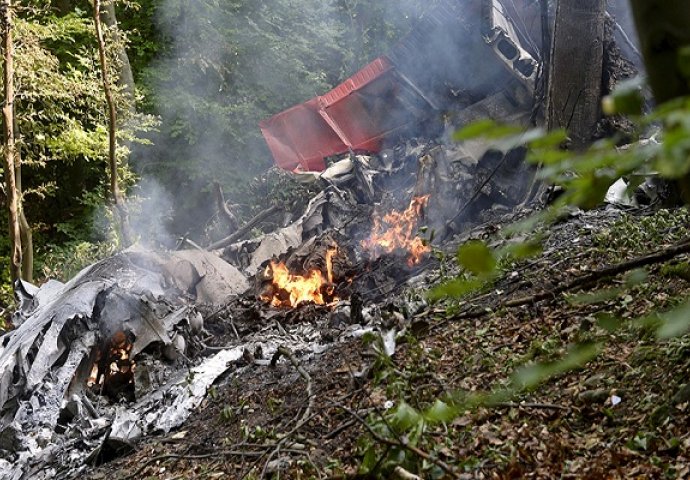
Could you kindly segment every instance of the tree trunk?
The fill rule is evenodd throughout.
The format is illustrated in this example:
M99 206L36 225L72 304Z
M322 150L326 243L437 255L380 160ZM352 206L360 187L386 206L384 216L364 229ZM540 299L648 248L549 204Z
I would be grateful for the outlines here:
M126 113L130 113L134 112L135 85L132 68L127 54L126 49L119 31L114 0L112 0L104 4L101 14L103 21L111 31L112 40L116 47L118 59L118 85L120 85L126 98Z
M3 70L4 104L3 109L4 150L3 154L9 219L9 235L11 248L10 259L10 273L13 282L21 278L22 263L20 227L18 212L19 201L15 175L18 153L15 142L14 129L14 102L15 98L14 85L14 58L12 4L11 0L5 0L0 3L2 18Z
M549 128L565 128L568 132L574 149L585 148L591 141L600 113L601 83L602 79L605 11L605 0L559 0L556 13L549 71L547 106L547 124Z
M679 59L680 50L685 47L690 47L690 3L686 0L631 0L632 7L649 81L656 99L659 103L690 94L690 81L687 72L683 73Z
M680 61L682 50L690 48L690 3L686 0L631 0L633 12L649 81L657 102L662 103L677 98L690 95L690 60ZM674 183L684 201L690 205L690 174Z
M23 202L22 170L20 150L17 147L15 161L15 176L18 206L17 210L20 233L22 260L22 273L21 277L28 282L33 283L33 278L34 259L33 250L33 239L32 232L24 211Z
M214 182L214 187L218 209L219 211L219 215L224 221L229 230L228 234L232 234L239 228L239 224L237 219L233 212L228 208L223 192L222 188L219 182Z
M114 206L116 216L119 217L119 232L123 243L128 246L132 243L129 229L127 216L119 185L118 174L118 165L116 152L117 148L116 133L117 112L109 78L109 70L103 33L101 19L101 4L100 0L93 0L93 16L98 45L102 81L108 109L109 145L109 153L108 153L110 176L110 187L111 199Z
M52 3L53 6L60 15L66 15L73 11L74 6L74 2L71 0L54 0Z

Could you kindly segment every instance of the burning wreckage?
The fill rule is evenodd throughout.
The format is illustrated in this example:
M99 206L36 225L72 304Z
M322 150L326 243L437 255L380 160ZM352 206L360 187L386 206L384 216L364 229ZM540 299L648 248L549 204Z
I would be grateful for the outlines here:
M247 227L203 250L154 253L132 249L87 268L65 285L52 280L39 289L24 283L16 287L21 306L12 319L16 328L0 337L0 479L77 478L87 469L132 451L135 439L178 428L201 402L212 385L240 375L251 365L266 365L281 346L309 359L338 342L379 330L389 353L394 350L397 323L382 320L382 305L406 285L423 285L435 261L429 254L432 242L441 246L466 228L510 211L535 196L534 172L519 149L505 152L489 150L479 142L456 143L448 140L455 129L482 117L530 125L540 72L538 2L448 1L429 11L421 23L386 56L380 57L332 91L264 121L260 125L277 165L306 182L316 182L323 187L297 219L259 238L241 241ZM404 304L408 314L425 305L423 299ZM434 44L453 54L437 58Z

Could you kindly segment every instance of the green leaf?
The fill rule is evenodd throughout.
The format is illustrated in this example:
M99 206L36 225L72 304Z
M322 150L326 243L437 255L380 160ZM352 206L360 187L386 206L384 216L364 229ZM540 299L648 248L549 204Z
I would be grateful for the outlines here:
M532 140L529 142L529 146L534 150L547 149L557 149L567 141L568 137L566 131L563 129L550 132Z
M496 259L490 248L482 242L478 241L470 241L461 246L458 251L457 256L459 264L472 273L478 276L486 276L494 273L496 269Z
M530 390L549 379L555 376L581 367L598 355L601 349L601 345L594 343L575 345L566 356L554 362L542 363L528 365L517 370L513 377L512 384L520 390Z
M604 289L598 290L592 293L587 293L573 296L567 299L572 305L590 305L604 302L612 300L619 296L624 290L621 288L611 288L609 289Z
M393 415L392 420L392 425L401 431L406 431L416 425L421 421L423 421L423 416L408 404L403 401L400 404Z
M485 119L470 124L464 127L455 133L453 137L455 141L463 141L477 138L487 134L492 129L497 125L493 120Z
M614 333L619 329L623 322L619 318L609 314L600 314L596 316L598 326L603 329L610 333Z
M360 467L360 473L366 474L372 471L375 467L378 461L378 456L374 445L370 445L366 450Z
M520 134L524 130L522 127L511 125L505 125L499 124L490 119L484 119L470 124L464 127L456 133L453 138L457 141L465 141L479 138L492 139L503 139L511 136Z
M448 423L455 419L458 413L457 410L441 400L437 399L434 404L424 415L425 419L430 423Z
M612 94L605 98L602 103L604 112L608 115L620 114L625 115L642 115L644 106L644 99L642 93L642 88L643 82L642 77L637 77L632 79L622 82L615 90Z
M678 49L678 63L679 69L685 78L686 80L690 80L690 46L684 46Z
M536 238L525 241L511 244L501 249L499 256L502 258L505 257L515 260L522 260L528 258L534 257L541 254L543 251L540 238Z
M624 278L625 283L626 287L630 288L641 284L647 281L649 277L648 272L644 268L640 268L632 271L627 274Z
M671 311L658 316L662 322L657 331L658 338L667 339L680 336L686 333L690 330L690 302L687 303Z
M444 283L432 289L428 294L429 299L432 301L437 301L446 298L460 298L471 293L475 292L483 287L484 282L476 278L468 279L458 278Z

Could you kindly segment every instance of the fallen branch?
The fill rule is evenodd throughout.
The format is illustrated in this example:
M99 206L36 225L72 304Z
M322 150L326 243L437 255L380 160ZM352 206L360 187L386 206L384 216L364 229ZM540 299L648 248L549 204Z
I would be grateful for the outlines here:
M573 289L585 287L611 277L647 266L667 262L681 255L690 253L690 237L676 244L653 253L624 262L597 270L590 274L581 276L557 286L549 290L511 300L500 304L497 308L512 308L532 304L555 297L560 294ZM482 317L488 313L485 308L476 308L454 317L458 320Z
M312 411L314 406L315 397L313 393L313 385L312 380L309 374L301 365L290 349L284 346L279 346L276 352L273 356L270 365L274 368L281 356L287 357L300 375L307 383L306 389L308 398L308 404L306 409L294 427L281 438L277 443L274 449L269 455L264 464L260 478L265 478L268 466L274 456L278 454L286 441L296 432L300 429L310 420Z
M294 355L291 350L284 346L279 346L272 358L270 364L273 368L282 355L288 358L300 375L307 383L306 391L307 389L308 403L307 408L296 425L284 438L295 432L305 424L311 416L311 412L313 409L315 397L313 393L313 386L311 377L301 365Z
M422 480L422 478L417 475L413 474L402 467L397 465L393 472L393 478L400 480Z
M460 479L461 477L453 468L441 460L430 455L419 448L402 441L385 438L372 429L370 425L355 412L344 405L339 405L343 410L349 414L359 423L363 426L374 439L374 440L383 445L403 449L437 466L453 478Z
M525 408L553 410L569 410L569 408L560 405L544 403L529 403L507 402L502 402L494 405L494 407L503 408Z
M193 241L185 237L184 239L183 237L181 244L186 244L195 249L202 252L207 252L203 248Z
M174 459L179 460L199 460L222 456L259 457L265 455L261 452L233 451L235 450L219 450L211 453L194 455L174 454L165 454L150 458L150 459L143 464L131 475L125 478L124 480L132 480L142 478L140 474L149 466L157 462L161 461Z
M219 214L223 218L225 222L228 227L231 234L237 231L239 224L237 219L233 212L228 208L221 185L217 182L214 182L214 187Z
M248 233L257 225L269 217L283 210L283 208L275 205L262 211L249 221L242 227L232 234L208 246L207 250L217 250L225 247L239 240Z

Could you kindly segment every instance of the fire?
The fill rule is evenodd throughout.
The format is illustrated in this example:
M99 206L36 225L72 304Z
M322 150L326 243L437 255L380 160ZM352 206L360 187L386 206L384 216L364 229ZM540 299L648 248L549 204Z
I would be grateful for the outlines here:
M91 386L98 385L102 387L111 383L115 380L123 385L133 385L133 374L136 367L135 363L129 356L134 345L127 339L127 335L123 332L117 332L112 337L104 354L99 351L87 382L87 386Z
M408 252L408 266L418 265L424 255L432 250L421 238L416 235L418 223L424 209L428 203L430 195L413 198L408 208L404 212L392 211L385 215L382 220L379 216L374 216L374 223L370 237L362 242L362 247L372 252L373 257L377 258L385 253L392 253L399 250Z
M325 255L326 264L326 277L320 269L312 269L303 275L291 273L285 263L271 261L264 273L264 277L272 279L270 289L259 298L277 307L295 307L302 303L311 303L322 305L338 301L333 295L335 288L333 270L333 259L338 251L336 246L330 246Z

